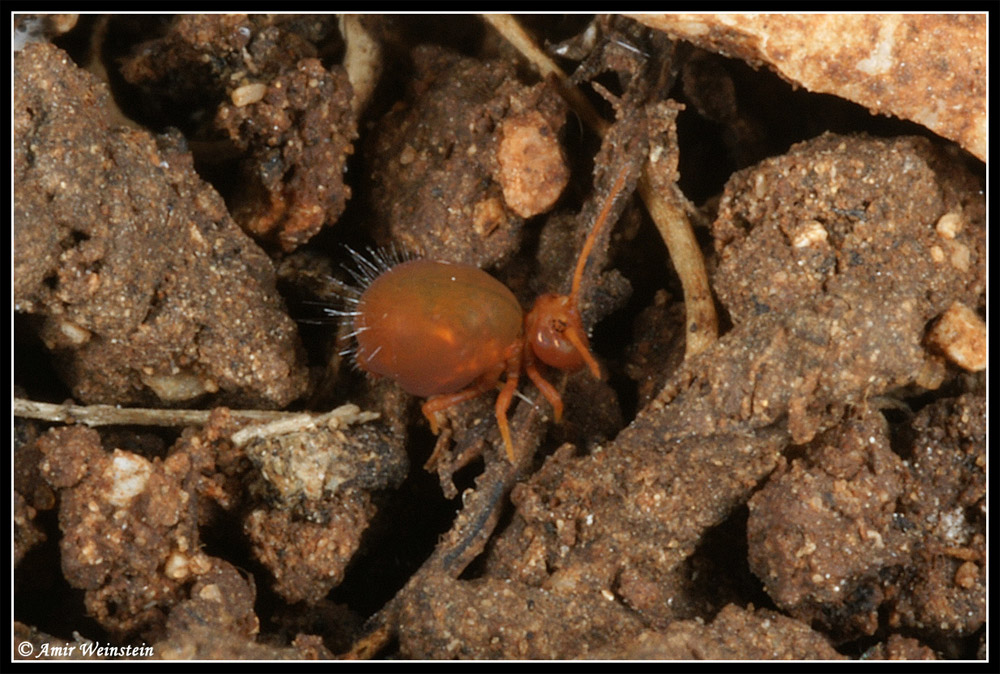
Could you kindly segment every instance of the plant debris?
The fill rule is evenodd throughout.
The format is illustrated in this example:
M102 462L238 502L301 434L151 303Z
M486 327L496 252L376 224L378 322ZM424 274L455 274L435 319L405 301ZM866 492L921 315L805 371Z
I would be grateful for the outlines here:
M724 55L741 55L818 90L829 90L787 71L752 29L709 14L693 20L607 16L16 15L14 67L14 411L13 444L14 642L19 657L126 659L986 659L987 580L986 209L979 88L936 125L921 110L942 110L941 91L915 112L926 77L897 66L883 105L869 101L870 81L835 68L841 96L930 126L879 117L840 98L809 94ZM351 284L378 272L358 249L387 264L417 254L486 268L527 308L541 292L567 292L582 245L614 185L619 192L579 274L580 313L601 372L543 372L564 402L563 423L555 424L545 397L523 376L508 415L516 457L507 458L490 391L442 411L435 439L415 397L351 366ZM927 65L929 38L901 43L907 20L859 16L882 41L861 72L894 55ZM950 82L977 82L979 15L955 16L934 25L968 50ZM818 43L798 63L807 75L834 61ZM796 33L770 21L771 47Z

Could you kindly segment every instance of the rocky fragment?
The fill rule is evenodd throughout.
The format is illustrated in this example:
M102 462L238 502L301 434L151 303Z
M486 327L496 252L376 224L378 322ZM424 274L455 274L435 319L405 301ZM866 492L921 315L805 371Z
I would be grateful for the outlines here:
M210 395L218 401L251 406L281 407L298 397L305 390L306 378L296 330L277 294L271 260L235 226L218 194L199 179L177 136L155 138L142 131L112 126L107 89L51 44L35 44L15 55L14 77L14 299L16 311L39 316L39 337L55 355L63 378L81 403L160 404L186 402Z

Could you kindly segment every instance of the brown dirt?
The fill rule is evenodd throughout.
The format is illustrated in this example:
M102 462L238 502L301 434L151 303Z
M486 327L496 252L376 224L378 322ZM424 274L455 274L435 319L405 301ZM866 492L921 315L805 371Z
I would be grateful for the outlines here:
M986 657L986 210L983 162L917 125L878 117L841 99L795 91L777 78L618 17L598 19L590 40L585 16L525 18L538 42L552 45L609 126L602 139L583 127L552 81L539 80L506 42L472 16L361 17L382 73L377 83L354 81L336 16L18 17L14 29L31 40L14 55L14 229L15 397L42 401L213 410L205 424L162 428L14 419L14 641L51 657L542 659L966 659ZM582 314L604 374L545 372L566 405L562 425L525 376L509 417L519 461L507 461L489 393L447 409L436 442L416 401L390 381L367 378L348 366L347 265L361 278L376 273L343 250L383 245L383 259L418 253L488 268L527 306L540 291L566 292L580 246L619 175L625 182L582 278ZM694 226L721 319L720 337L704 351L684 359L684 294L662 242L633 190L648 159ZM347 407L321 419L247 420L239 409L327 411L345 403L380 413L378 420Z

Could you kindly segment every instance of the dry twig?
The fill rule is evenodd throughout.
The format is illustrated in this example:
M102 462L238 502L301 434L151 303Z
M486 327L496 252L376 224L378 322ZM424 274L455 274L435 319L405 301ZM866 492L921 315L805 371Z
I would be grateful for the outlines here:
M717 316L709 287L704 260L679 196L659 185L654 186L647 159L639 185L639 191L649 213L666 245L683 287L686 312L686 359L701 352L716 340L718 329ZM595 133L602 137L609 126L598 114L579 90L570 84L566 75L551 58L538 48L513 16L504 14L483 14L483 19L492 26L534 66L541 75L552 80L562 96Z
M212 410L129 408L123 408L110 405L81 405L44 403L16 397L13 402L14 416L52 422L79 423L87 426L124 425L177 427L206 424ZM308 413L255 410L230 410L230 417L258 423L233 434L233 442L238 446L258 437L283 434L296 430L326 426L338 427L344 424L364 423L380 417L378 413L362 411L354 404L346 404L325 413Z

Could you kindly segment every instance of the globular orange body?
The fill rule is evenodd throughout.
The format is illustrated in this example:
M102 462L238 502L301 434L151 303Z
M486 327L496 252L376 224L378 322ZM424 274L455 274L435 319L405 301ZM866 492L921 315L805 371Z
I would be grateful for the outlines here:
M495 384L504 370L512 349L519 349L523 324L523 311L518 301L507 287L476 266L421 259L400 263L379 275L363 293L358 303L355 329L358 345L356 356L358 365L365 371L395 379L407 393L423 397L454 393L484 379L487 386Z
M377 257L381 265L358 258L364 270L358 277L370 282L357 299L353 333L357 340L356 362L366 372L391 378L410 394L428 398L421 408L435 434L438 428L436 413L490 390L506 377L495 404L497 423L510 461L517 459L506 416L523 370L552 406L555 420L560 421L563 405L559 392L538 372L538 361L563 370L576 370L586 365L597 379L601 377L600 368L591 351L579 310L579 291L586 261L599 230L608 219L612 204L624 185L628 170L621 170L577 260L570 295L547 294L540 296L527 316L509 289L484 271L469 265L422 259L411 260L389 267L390 258Z

